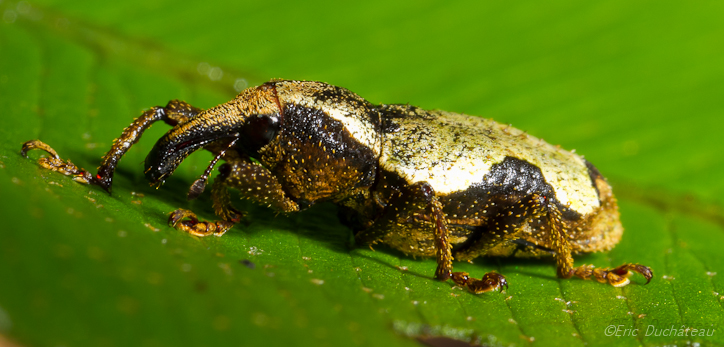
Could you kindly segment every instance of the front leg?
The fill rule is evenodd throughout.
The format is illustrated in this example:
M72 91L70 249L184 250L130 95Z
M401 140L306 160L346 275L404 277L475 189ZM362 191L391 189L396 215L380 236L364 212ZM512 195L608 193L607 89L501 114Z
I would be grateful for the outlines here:
M180 100L172 100L164 107L154 107L145 112L130 125L124 129L120 137L115 139L111 148L104 157L96 175L92 175L89 171L78 167L69 160L63 161L53 148L39 140L26 141L22 146L21 155L27 158L27 152L34 149L41 149L51 154L51 158L41 158L37 161L42 167L71 176L79 183L98 185L110 193L114 171L119 161L132 145L137 143L144 131L157 121L162 120L172 126L185 123L192 117L200 113L201 109L192 106Z
M210 235L221 236L242 219L243 214L233 207L230 200L228 189L233 188L239 190L242 197L282 212L294 212L299 210L299 205L287 197L281 185L268 169L257 163L252 162L247 159L233 159L219 167L220 174L214 180L212 187L212 196L213 206L216 214L222 220L213 222L199 221L195 214L189 210L181 209L172 212L169 219L169 223L176 228L197 236L206 236Z

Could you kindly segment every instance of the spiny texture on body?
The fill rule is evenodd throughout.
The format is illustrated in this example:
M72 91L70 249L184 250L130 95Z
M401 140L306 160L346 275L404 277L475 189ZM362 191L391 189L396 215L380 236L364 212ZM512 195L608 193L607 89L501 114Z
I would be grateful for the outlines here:
M384 152L379 162L385 170L397 173L410 183L419 182L429 182L438 194L448 194L464 191L485 182L495 165L501 164L508 158L518 159L522 164L511 165L503 179L511 181L518 177L519 185L525 185L530 178L524 176L532 170L538 169L542 178L550 185L559 203L581 214L589 213L601 205L583 158L573 153L560 149L510 126L500 124L492 120L441 111L429 111L406 105L382 105L380 109L384 120ZM536 189L529 184L529 190ZM510 182L498 182L502 185Z
M157 142L146 159L146 177L154 184L161 184L189 154L202 147L216 156L202 176L192 185L187 197L194 199L204 191L209 173L218 160L224 160L210 190L213 206L220 220L213 222L199 221L193 212L182 209L172 212L169 221L173 226L197 236L222 235L242 219L244 214L233 207L227 190L238 189L242 197L282 212L295 212L325 200L338 204L342 220L353 229L358 243L383 243L413 256L428 256L437 258L436 280L451 280L477 294L507 287L507 281L501 274L489 273L478 280L462 272L453 272L453 259L466 260L485 255L524 256L554 256L559 277L593 278L617 286L626 285L631 271L641 273L648 281L653 277L650 269L640 264L625 264L613 269L596 269L590 266L573 267L572 253L608 250L620 240L623 230L612 189L594 166L573 152L565 151L516 129L491 120L442 111L430 111L407 105L374 105L346 89L319 82L276 80L242 91L234 100L203 111L177 99L149 110L133 122L114 143L95 176L67 161L63 162L51 147L37 140L26 142L21 153L37 148L49 152L54 157L40 162L43 167L78 177L78 181L99 185L110 192L113 173L120 159L150 125L160 120L174 127Z

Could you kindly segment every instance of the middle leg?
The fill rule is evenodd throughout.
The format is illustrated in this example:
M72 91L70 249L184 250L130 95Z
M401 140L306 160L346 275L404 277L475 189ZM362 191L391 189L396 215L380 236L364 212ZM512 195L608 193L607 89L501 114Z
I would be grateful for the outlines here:
M426 182L419 182L403 189L390 199L382 215L368 228L358 233L355 240L359 243L374 243L382 241L389 233L407 231L406 228L419 228L425 225L433 232L435 256L438 264L435 273L435 279L443 281L451 279L458 285L466 288L476 294L507 287L507 282L503 276L494 272L488 273L481 279L476 279L463 272L453 272L452 259L452 246L450 240L451 235L445 213L443 211L443 205L435 194L433 188ZM414 231L410 234L417 232L430 232L428 231Z

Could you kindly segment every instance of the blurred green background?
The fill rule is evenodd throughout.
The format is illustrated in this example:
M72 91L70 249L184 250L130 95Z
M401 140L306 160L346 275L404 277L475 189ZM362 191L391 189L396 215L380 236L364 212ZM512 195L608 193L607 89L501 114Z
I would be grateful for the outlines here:
M712 1L691 2L641 1L480 3L394 2L232 2L128 1L110 4L90 1L1 1L0 6L0 243L0 337L24 346L419 345L418 338L441 336L484 345L648 345L679 344L724 345L724 261L719 253L724 240L723 119L724 63L724 3ZM434 260L409 258L383 247L354 247L349 230L337 222L335 206L322 205L285 217L263 208L239 203L249 214L248 223L237 226L223 238L197 239L165 226L166 214L180 207L191 208L205 218L214 218L208 194L193 202L185 201L186 190L211 159L207 153L194 153L159 191L147 187L140 164L152 145L168 128L157 124L123 159L116 174L113 196L42 169L34 161L18 155L22 142L39 137L81 167L92 169L124 127L147 108L179 98L203 109L227 101L239 90L274 78L318 80L348 88L375 103L403 103L493 118L585 155L611 182L620 202L625 232L621 244L610 253L581 256L576 262L607 266L636 261L653 267L655 278L646 287L638 276L624 289L578 280L557 280L551 260L479 259L473 264L457 264L455 268L477 274L495 270L507 275L511 288L505 292L475 296L432 279Z

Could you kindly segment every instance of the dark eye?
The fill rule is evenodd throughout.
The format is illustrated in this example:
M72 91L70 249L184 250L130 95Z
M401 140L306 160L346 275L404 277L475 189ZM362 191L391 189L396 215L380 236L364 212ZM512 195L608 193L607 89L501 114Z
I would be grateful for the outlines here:
M241 145L248 154L257 154L260 149L272 141L281 128L280 118L278 114L257 114L249 117L242 127L240 134L240 139Z

